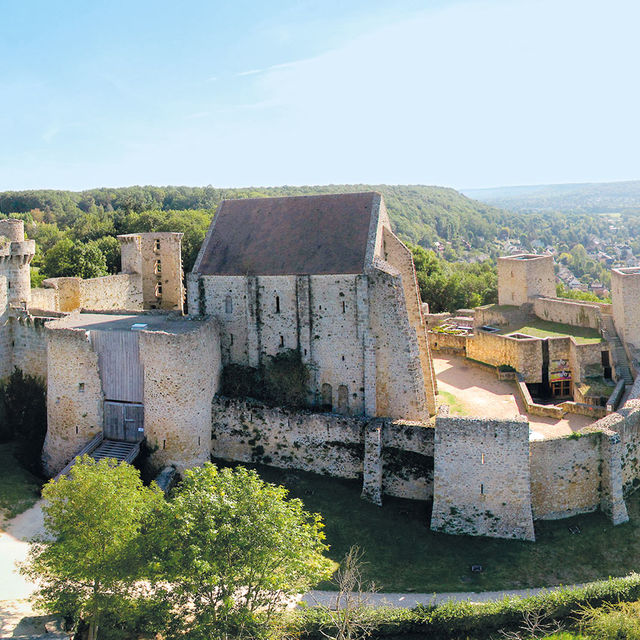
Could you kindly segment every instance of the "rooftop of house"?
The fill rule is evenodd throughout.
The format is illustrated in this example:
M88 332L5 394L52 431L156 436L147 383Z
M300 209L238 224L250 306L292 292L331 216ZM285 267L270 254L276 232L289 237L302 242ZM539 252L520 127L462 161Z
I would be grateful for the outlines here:
M212 223L193 271L205 275L256 275L355 274L364 272L367 244L372 216L377 214L381 196L373 192L362 193L228 200L222 202Z

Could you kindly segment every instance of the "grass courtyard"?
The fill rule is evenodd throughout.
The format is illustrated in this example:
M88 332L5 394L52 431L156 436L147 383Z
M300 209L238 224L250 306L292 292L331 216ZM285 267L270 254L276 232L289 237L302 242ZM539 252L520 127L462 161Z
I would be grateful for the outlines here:
M359 545L365 552L367 578L374 581L382 591L430 592L441 591L470 591L511 589L585 582L610 576L621 576L640 569L640 494L633 495L627 501L631 522L614 528L602 513L588 514L565 520L536 522L537 543L462 536L451 536L429 531L430 505L413 501L387 498L382 508L360 500L360 482L321 477L313 474L260 467L258 471L264 479L288 487L291 496L301 498L307 509L323 514L330 557L339 562L351 545ZM483 573L472 573L470 567L476 564L482 565Z
M603 341L602 337L599 331L595 329L547 321L537 318L532 317L523 323L512 323L507 326L502 328L499 333L503 335L513 333L520 333L540 338L568 337L569 336L574 338L578 344L592 344L599 343Z
M3 519L10 519L21 513L32 506L39 498L41 484L40 480L21 466L13 456L14 444L10 442L0 444L0 466L2 470L0 478L0 526Z

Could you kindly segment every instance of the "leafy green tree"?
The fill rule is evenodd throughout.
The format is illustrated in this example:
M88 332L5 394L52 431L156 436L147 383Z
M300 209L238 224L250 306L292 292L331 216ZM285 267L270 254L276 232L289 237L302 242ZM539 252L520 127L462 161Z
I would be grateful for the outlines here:
M66 236L54 245L44 257L42 271L47 277L67 277L74 276L82 278L92 278L107 275L107 266L105 256L95 243L89 243L75 242Z
M116 237L112 236L104 236L96 240L89 243L94 246L104 255L107 273L111 274L115 274L119 272L121 267L121 260L120 243Z
M256 637L266 632L283 607L285 597L303 592L319 581L330 576L335 565L322 554L326 551L320 515L306 513L300 500L287 498L287 489L263 482L255 472L241 467L220 469L209 463L188 471L170 503L167 545L168 564L172 586L171 595L177 610L192 613L175 616L172 634L185 633L192 639Z
M55 612L76 620L81 619L89 623L89 640L95 640L102 621L121 617L123 612L134 608L144 592L144 583L138 582L147 572L143 527L166 506L163 495L156 485L145 488L135 467L108 458L97 462L85 455L71 469L69 474L43 487L45 536L31 545L29 556L20 571L39 585L36 594L38 604L48 611Z

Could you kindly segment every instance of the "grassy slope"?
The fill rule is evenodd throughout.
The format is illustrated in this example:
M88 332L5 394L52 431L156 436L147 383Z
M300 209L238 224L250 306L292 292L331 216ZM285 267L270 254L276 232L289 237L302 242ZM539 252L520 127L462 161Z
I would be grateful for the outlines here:
M536 523L537 543L440 534L429 530L429 504L412 501L387 498L383 507L379 508L360 499L360 482L326 478L301 472L294 473L263 467L258 470L265 479L289 486L292 496L302 498L308 510L320 512L324 517L331 558L340 560L351 545L359 545L366 553L368 578L375 581L383 591L413 591L420 592L498 590L584 582L606 577L625 575L640 566L640 493L627 500L631 522L614 528L602 513L589 514L565 520ZM483 564L483 573L470 573L471 564ZM578 525L582 533L572 535L568 528Z
M13 455L13 443L2 443L0 447L0 468L2 472L0 479L0 518L12 518L29 508L38 500L41 484L38 479L19 465Z

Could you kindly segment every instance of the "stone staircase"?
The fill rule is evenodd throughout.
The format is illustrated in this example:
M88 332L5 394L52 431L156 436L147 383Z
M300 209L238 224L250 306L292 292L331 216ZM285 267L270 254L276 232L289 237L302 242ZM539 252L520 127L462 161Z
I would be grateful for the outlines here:
M625 385L632 385L634 381L628 362L627 355L615 328L612 316L603 314L602 317L602 334L609 345L612 358L612 363L616 374L617 380L624 380Z
M136 459L140 452L140 442L129 442L110 440L105 440L101 432L94 438L74 456L72 460L55 476L54 480L58 479L62 476L67 474L77 459L84 455L88 455L97 461L107 458L111 458L121 462L131 463Z

